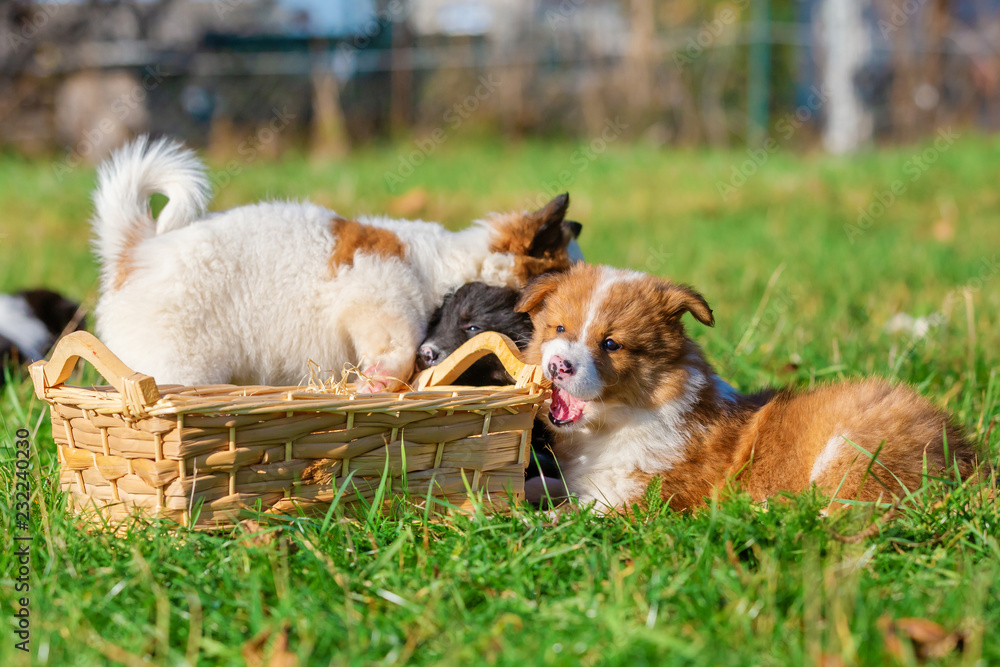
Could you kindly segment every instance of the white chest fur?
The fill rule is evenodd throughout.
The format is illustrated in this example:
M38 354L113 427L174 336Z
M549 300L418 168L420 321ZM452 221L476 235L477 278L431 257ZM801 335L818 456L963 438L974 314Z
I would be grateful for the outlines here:
M623 406L608 406L595 402L587 406L586 426L578 430L556 433L556 454L562 465L569 491L582 503L596 502L598 510L621 508L637 500L644 490L643 474L655 474L668 470L683 461L690 428L687 416L706 380L700 373L693 373L686 389L680 397L667 404L649 410Z

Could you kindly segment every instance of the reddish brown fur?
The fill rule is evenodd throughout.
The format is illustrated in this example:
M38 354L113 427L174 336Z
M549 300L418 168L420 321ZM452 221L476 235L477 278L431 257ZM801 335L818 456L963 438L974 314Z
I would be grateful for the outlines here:
M372 255L377 255L385 259L396 258L405 259L406 248L397 235L390 230L335 217L330 225L336 241L328 263L331 273L344 266L353 266L356 252Z
M781 491L801 491L809 486L814 464L832 437L842 434L872 455L885 443L866 478L871 458L846 442L839 446L814 482L823 490L842 499L874 500L904 493L898 481L911 491L922 485L925 452L930 475L956 463L963 478L974 470L975 453L946 415L906 386L870 379L840 383L800 393L793 390L767 391L726 401L713 381L704 383L683 418L686 444L681 462L668 462L668 451L658 469L625 472L644 486L657 474L662 480L662 493L676 509L696 507L732 477L758 501ZM713 323L711 311L702 297L689 288L633 273L625 281L602 285L612 270L597 266L578 266L565 274L544 277L526 288L517 309L531 312L536 334L526 351L528 362L541 363L542 343L563 335L573 342L587 325L586 345L604 387L599 399L605 404L648 410L671 403L684 395L693 377L715 377L699 348L686 334L680 317L688 311L705 324ZM598 344L609 336L625 347L609 353ZM560 431L556 431L556 454L570 454L564 447ZM946 429L949 457L945 458L942 435ZM557 333L556 326L565 326L565 333Z
M754 498L762 498L778 489L801 490L809 485L812 465L832 436L843 433L853 444L845 443L815 482L819 488L841 497L868 501L900 495L922 486L925 455L929 475L939 475L957 461L960 474L968 477L974 466L974 453L958 428L950 422L948 415L934 407L905 385L893 385L881 378L828 385L800 394L787 390L780 393L749 421L739 434L737 464L752 458L752 463L738 478ZM947 459L944 450L945 432L949 451ZM878 454L875 464L867 453Z
M490 220L492 230L490 252L513 254L515 263L514 272L520 285L526 285L531 279L547 273L565 271L571 266L572 262L565 247L558 250L548 250L537 257L528 255L535 235L545 221L542 211L534 212L511 212L493 215Z
M114 278L112 288L115 291L119 290L127 281L134 269L134 250L144 239L141 226L130 226L126 232L125 244L117 259Z

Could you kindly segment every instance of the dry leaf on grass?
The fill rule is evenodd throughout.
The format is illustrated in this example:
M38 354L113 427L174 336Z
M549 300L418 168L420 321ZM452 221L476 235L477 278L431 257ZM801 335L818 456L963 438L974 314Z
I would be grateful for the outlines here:
M238 524L247 537L241 538L245 544L253 546L268 546L274 544L279 539L283 540L290 553L297 549L296 543L290 539L283 526L273 526L263 525L253 519L245 519Z
M244 644L242 654L247 667L298 667L298 661L297 656L288 650L287 628L281 626L276 634L270 629L265 629ZM268 648L268 641L272 636L276 637Z
M150 667L155 664L143 656L136 655L113 643L106 640L93 630L88 630L84 636L85 641L88 645L101 653L110 660L129 667Z
M423 212L427 207L429 200L429 194L425 189L418 187L409 190L406 192L390 201L387 208L390 214L401 217L408 218L412 218Z
M903 660L905 655L902 639L907 639L912 643L914 655L921 660L942 658L955 650L962 650L965 635L959 631L948 632L939 624L923 618L907 618L893 619L884 615L877 623L882 634L886 649L895 659Z
M932 235L936 241L943 243L953 240L955 233L955 226L954 221L943 218L936 221L932 227Z

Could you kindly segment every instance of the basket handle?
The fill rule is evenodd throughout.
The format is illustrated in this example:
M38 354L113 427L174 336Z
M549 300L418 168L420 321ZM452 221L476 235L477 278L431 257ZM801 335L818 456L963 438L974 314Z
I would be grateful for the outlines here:
M78 331L67 335L59 340L50 359L36 362L30 365L29 370L38 397L44 399L46 390L63 383L70 375L79 359L84 359L93 365L98 371L121 395L127 406L137 411L158 401L160 397L155 380L149 376L134 372L107 348L99 339L85 331Z
M520 353L511 339L505 335L497 332L485 332L477 335L463 344L439 364L423 371L416 377L416 388L421 390L431 387L451 384L474 363L488 354L495 354L505 369L515 380L516 386L521 387L533 382L540 384L544 378L540 366L525 364L522 360Z

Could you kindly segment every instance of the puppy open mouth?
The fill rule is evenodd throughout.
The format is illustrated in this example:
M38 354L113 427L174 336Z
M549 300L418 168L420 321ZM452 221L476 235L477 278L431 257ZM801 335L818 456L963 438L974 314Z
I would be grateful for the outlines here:
M583 415L587 402L577 398L556 386L553 385L552 390L549 418L552 424L559 427L571 424L577 422Z

